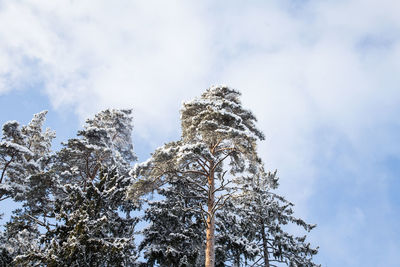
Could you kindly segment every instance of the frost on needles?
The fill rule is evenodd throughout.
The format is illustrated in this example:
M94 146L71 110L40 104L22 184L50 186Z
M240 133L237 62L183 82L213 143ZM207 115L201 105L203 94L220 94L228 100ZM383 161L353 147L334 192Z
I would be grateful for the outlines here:
M287 231L287 224L296 224L307 234L314 226L293 215L293 204L275 192L279 182L275 172L265 171L263 162L257 152L257 142L264 140L264 135L256 126L256 117L241 105L239 92L226 86L213 86L205 91L201 96L183 104L181 111L181 139L166 143L154 151L149 159L141 163L132 164L137 160L132 140L133 122L131 110L107 109L90 118L76 136L63 143L60 149L54 151L51 146L56 132L43 128L47 111L36 114L28 125L22 126L16 121L6 122L3 126L3 133L0 145L0 201L7 199L20 203L10 220L4 224L0 237L0 266L285 266L316 266L312 258L318 251L306 241L306 236L296 236Z
M266 173L256 148L257 142L264 139L264 135L256 126L256 118L250 111L242 107L239 92L225 86L215 86L206 90L200 97L183 104L181 111L181 120L182 134L180 140L170 142L155 150L150 159L141 164L137 164L131 173L135 180L129 192L130 199L138 199L149 191L156 190L165 198L150 204L150 209L146 211L146 218L151 224L144 232L145 238L141 245L145 258L153 264L173 266L217 266L234 265L273 266L278 262L293 266L314 266L311 257L318 252L301 238L293 237L282 230L281 225L294 221L308 231L312 228L301 220L293 217L287 201L271 192L277 185L276 174ZM169 207L169 213L179 223L171 225L163 220L166 216L159 207ZM190 253L184 255L180 245L185 242L191 244ZM199 232L199 226L203 234L192 239L191 232ZM188 226L179 224L186 221L193 225L191 231L187 232ZM261 210L256 216L252 209ZM264 199L263 203L256 202L259 198Z

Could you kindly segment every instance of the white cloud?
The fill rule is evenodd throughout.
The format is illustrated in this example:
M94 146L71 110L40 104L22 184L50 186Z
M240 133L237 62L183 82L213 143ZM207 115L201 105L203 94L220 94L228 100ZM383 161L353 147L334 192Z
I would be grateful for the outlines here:
M268 140L259 147L270 169L279 169L283 191L297 204L300 213L318 219L316 214L308 214L308 202L322 197L317 184L322 169L317 160L335 164L332 168L343 167L355 177L338 177L338 184L348 179L354 181L355 191L374 185L374 176L379 174L372 166L388 154L400 154L398 147L393 145L395 134L388 132L387 125L397 125L400 99L400 77L396 72L400 66L400 5L393 1L255 1L250 4L232 0L229 5L212 2L164 1L44 1L9 1L0 3L0 94L15 88L29 87L29 83L43 81L47 93L55 107L71 106L82 118L105 107L134 107L136 116L136 130L142 139L154 145L167 140L163 136L179 135L178 110L182 101L199 95L210 84L225 83L242 91L244 105L254 111ZM349 249L342 235L333 240ZM352 207L340 206L344 215L352 212ZM332 235L328 224L323 235ZM339 153L338 143L348 146ZM385 194L385 188L378 188L378 194Z
M167 121L173 120L181 100L190 97L190 91L197 90L201 80L205 77L211 64L211 55L204 53L211 43L207 29L200 19L196 5L189 5L179 1L174 2L152 1L141 2L123 1L63 1L56 3L45 1L20 1L3 3L0 13L1 28L0 33L1 40L7 40L0 49L6 60L0 71L3 75L13 74L12 80L2 82L3 91L11 89L9 84L19 80L30 79L22 72L26 59L32 59L36 61L35 70L45 81L45 90L56 107L63 105L73 105L82 117L108 106L135 107L138 123L145 128L155 121L168 132L174 130ZM15 62L15 55L24 60ZM146 117L147 122L140 117Z

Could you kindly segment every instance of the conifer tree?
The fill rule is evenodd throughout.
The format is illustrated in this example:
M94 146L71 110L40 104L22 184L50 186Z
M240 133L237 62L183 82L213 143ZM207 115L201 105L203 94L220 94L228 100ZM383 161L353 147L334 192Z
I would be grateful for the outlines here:
M3 135L0 144L0 167L1 171L0 182L0 200L11 197L16 201L32 200L28 196L30 191L32 191L32 184L40 185L44 181L37 180L40 175L48 170L51 157L50 150L52 141L56 133L50 130L42 131L42 129L47 111L43 111L34 115L32 120L28 125L20 127L19 123L15 121L8 121L3 126Z
M231 266L237 267L242 266L247 266L246 262L250 262L257 258L260 254L260 250L256 241L249 231L249 226L246 218L241 216L236 205L236 199L232 199L226 203L222 209L217 213L217 231L218 235L216 241L216 246L217 266L225 266L226 262L232 264Z
M137 219L131 217L131 212L138 207L125 199L126 192L131 180L128 174L132 161L136 159L133 149L131 135L133 126L132 125L131 110L105 110L95 115L93 119L87 120L83 130L78 132L78 138L70 139L55 156L51 174L57 178L57 185L54 192L54 215L58 225L48 230L42 241L44 245L44 250L20 256L20 262L35 259L51 266L119 266L125 264L131 265L135 260L134 231Z
M87 184L86 190L82 190L82 186L75 184L68 184L64 186L66 199L56 201L55 212L59 224L54 228L46 232L42 239L45 248L17 257L16 262L25 264L35 262L49 266L134 266L137 257L134 240L134 229L138 218L131 217L129 213L137 207L125 200L126 187L130 184L130 180L125 177L117 175L115 171L101 170L98 180Z
M14 259L17 255L30 251L38 246L39 226L47 217L51 209L51 193L50 189L54 181L53 177L45 175L51 167L52 158L51 151L51 144L56 133L48 129L44 131L42 130L47 111L43 111L35 115L29 124L21 127L19 123L15 121L6 122L3 126L3 135L0 144L0 165L1 169L0 188L0 196L1 200L12 197L13 201L22 202L22 207L14 211L10 222L6 224L2 247L7 250L7 255Z
M102 166L113 166L118 173L122 175L127 175L130 169L130 164L136 159L131 138L132 132L132 123L131 110L106 110L96 114L94 118L87 120L83 130L78 132L78 138L69 139L67 143L63 143L63 147L57 154L54 170L61 183L65 184L69 183L82 185L84 189L88 183L97 178Z
M132 265L136 258L134 242L134 229L137 219L131 217L131 212L138 207L124 197L131 180L128 174L132 161L136 159L131 139L132 121L130 110L106 110L99 113L92 119L88 120L83 130L78 132L78 138L70 139L58 153L50 154L51 139L55 136L51 131L42 132L41 129L46 112L36 114L31 123L20 128L18 123L14 121L6 123L3 128L3 140L0 144L0 152L2 168L2 184L0 184L0 193L5 197L11 197L15 200L23 202L22 208L15 211L5 230L3 246L12 258L14 263L33 266L111 266Z
M293 216L293 204L289 202L283 197L272 191L278 187L278 179L275 173L265 173L262 168L253 176L243 177L241 182L243 193L240 198L232 199L233 206L230 211L231 214L245 223L241 223L242 231L238 234L234 231L230 231L231 239L240 238L247 239L246 243L258 244L258 246L253 252L258 252L256 255L254 266L261 266L265 267L276 266L276 263L284 263L288 266L301 266L308 267L319 266L312 261L312 257L318 252L318 248L312 248L310 244L306 242L306 236L295 236L287 232L284 227L289 224L294 224L299 226L308 232L316 226L308 224L302 220Z
M203 213L206 225L205 267L215 266L215 225L216 213L233 194L231 185L235 176L245 172L251 172L255 170L254 166L260 163L256 153L256 141L264 139L263 135L255 126L256 119L251 112L243 108L239 99L240 93L225 86L216 86L210 88L203 93L200 98L184 103L181 113L182 136L180 141L168 143L154 152L151 159L135 168L132 173L136 177L142 178L131 188L130 195L133 199L150 188L154 189L172 178L189 179L191 188L202 192L205 200L199 208Z
M187 181L180 179L170 180L169 185L161 187L157 190L159 197L163 197L163 199L154 201L148 201L149 207L145 212L144 219L150 223L143 231L144 238L141 243L140 248L143 252L149 266L153 266L156 264L163 266L198 266L203 264L204 255L204 241L203 234L205 226L202 220L202 216L197 209L203 200L201 195L195 193L197 191L191 191Z

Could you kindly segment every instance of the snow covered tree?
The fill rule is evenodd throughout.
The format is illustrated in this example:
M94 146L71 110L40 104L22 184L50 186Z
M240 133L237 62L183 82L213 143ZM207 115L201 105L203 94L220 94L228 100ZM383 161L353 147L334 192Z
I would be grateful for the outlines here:
M47 110L34 115L31 121L28 125L20 127L18 122L14 121L6 122L3 127L3 135L0 144L0 165L1 169L0 188L0 196L1 200L11 198L15 201L22 202L22 208L15 211L10 221L5 228L4 238L2 246L7 249L8 255L14 257L19 254L28 251L34 246L38 244L38 217L46 218L47 213L50 209L50 191L49 189L54 181L52 177L45 175L51 167L51 142L55 136L54 132L48 129L44 131L42 130Z
M251 234L249 235L248 223L246 218L240 216L237 212L236 202L231 200L226 202L224 206L217 214L217 219L216 228L218 235L216 239L216 266L226 266L226 263L231 263L234 267L247 266L247 262L254 260L260 253L257 242Z
M12 259L10 255L6 249L2 248L0 250L0 267L4 267L11 266Z
M55 170L61 182L64 183L81 184L84 189L88 183L97 177L102 166L114 166L119 174L124 175L128 174L130 169L130 165L136 158L133 149L131 136L132 132L132 123L131 110L105 110L95 115L93 119L87 120L83 130L78 132L79 138L70 139L68 142L63 144L64 148L57 153L57 161L55 164Z
M131 110L105 110L95 115L93 119L87 120L83 130L78 132L78 138L70 139L54 157L53 164L50 174L56 178L57 183L53 192L54 198L54 206L53 213L57 225L48 229L46 234L42 239L44 249L23 255L17 259L21 262L28 262L34 259L51 266L58 266L65 263L65 266L116 266L127 263L131 264L135 260L134 239L134 229L137 219L131 217L131 212L138 207L125 199L126 192L131 180L128 174L132 161L136 159L133 149L131 135L133 126L132 125ZM100 265L101 261L106 265Z
M55 135L49 131L42 133L41 129L46 112L36 114L30 125L19 128L19 124L14 121L6 123L3 128L3 137L0 147L2 172L0 190L3 197L11 197L18 201L23 201L22 208L15 211L11 221L7 223L4 235L7 240L2 245L13 259L14 263L32 266L109 266L131 265L136 259L133 233L137 220L131 217L131 212L138 206L125 199L127 189L132 180L128 174L132 161L136 159L131 139L132 127L131 110L106 110L99 113L92 119L88 120L83 130L78 132L78 138L70 139L59 152L50 155L51 140Z
M180 141L168 143L154 152L151 159L144 163L135 167L132 174L139 179L131 189L130 196L134 198L150 189L154 189L169 180L177 178L190 180L190 187L194 190L202 191L205 200L199 208L203 213L206 227L205 267L215 266L215 221L216 213L233 194L230 186L235 176L245 172L252 172L259 163L256 151L256 141L264 139L263 135L255 126L256 119L251 112L243 108L239 99L240 93L225 86L216 86L208 89L198 98L183 104L181 113L182 136Z
M11 263L13 259L10 253L7 248L7 240L3 233L0 233L0 267L4 267L11 266Z
M108 146L111 151L111 164L116 167L118 172L124 175L127 174L130 169L131 163L137 159L137 158L133 151L132 136L132 110L128 109L114 110L116 109L107 109L95 115L94 119L87 119L85 130L88 133L81 132L81 134L89 139L93 137L91 131L98 131L95 129L104 129L107 134L107 139L103 142Z
M39 175L46 171L49 168L51 143L56 133L50 130L42 131L43 125L47 111L43 111L35 115L28 125L20 127L18 122L14 121L6 122L3 126L3 135L0 144L0 166L1 170L0 183L0 200L11 197L16 201L31 200L27 193L32 190L31 184L40 184L41 180L33 182L30 179L37 179Z
M275 173L265 173L261 168L256 175L242 178L242 187L243 193L240 198L233 199L230 215L245 223L238 223L242 228L239 234L231 229L229 234L231 239L245 239L247 244L259 244L253 251L257 253L253 266L265 266L263 267L277 266L276 263L284 263L290 266L302 266L306 267L319 266L312 262L312 256L318 253L318 248L312 248L310 244L305 242L306 236L296 237L287 232L284 228L287 224L295 224L301 227L308 232L316 226L305 223L302 219L294 217L292 208L293 204L289 202L283 197L276 194L272 191L278 186L278 179Z
M157 190L159 196L164 198L156 201L148 201L149 207L145 212L144 219L151 223L143 231L144 238L140 245L149 266L156 264L163 266L198 266L202 263L204 251L204 241L203 234L205 226L202 220L202 216L197 209L202 201L202 196L193 191L191 191L187 181L180 179L171 180L168 185Z
M119 175L113 170L101 169L98 180L87 184L85 192L78 184L68 184L64 186L66 199L56 201L55 208L58 223L56 227L46 232L42 239L45 248L36 250L18 257L15 262L25 264L36 262L49 266L133 266L137 258L134 240L134 229L138 219L130 216L130 212L137 208L134 204L125 200L126 188L130 183L130 179Z
M34 220L32 218L26 210L22 209L17 209L11 219L5 226L5 233L4 231L5 242L3 245L12 259L12 265L16 264L15 259L22 255L36 251L40 251L40 232L38 223ZM30 266L35 266L39 263L31 260L29 263Z

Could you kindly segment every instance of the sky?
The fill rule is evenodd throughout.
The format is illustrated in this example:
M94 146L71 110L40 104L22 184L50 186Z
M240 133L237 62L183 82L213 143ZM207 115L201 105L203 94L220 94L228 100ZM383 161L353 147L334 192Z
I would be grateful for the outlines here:
M280 180L279 192L295 204L296 215L318 226L308 235L312 244L321 247L315 261L325 266L398 266L398 253L400 249L400 231L398 227L400 216L400 141L400 2L389 0L346 0L195 1L61 0L57 1L37 0L0 0L0 123L10 120L17 120L24 124L28 123L33 114L45 109L49 111L46 125L57 132L55 147L75 134L86 118L105 108L134 108L134 145L140 161L144 161L155 148L180 136L179 110L183 102L198 96L211 85L225 84L242 92L242 103L258 117L258 127L266 134L266 140L259 144L259 152L269 170L277 169Z

